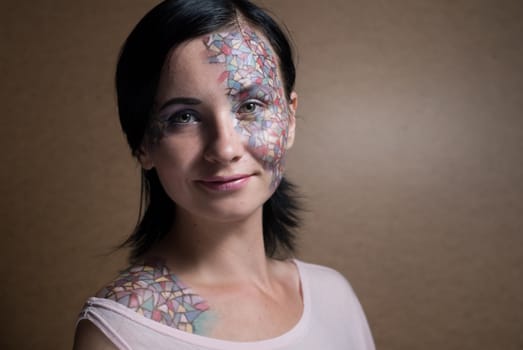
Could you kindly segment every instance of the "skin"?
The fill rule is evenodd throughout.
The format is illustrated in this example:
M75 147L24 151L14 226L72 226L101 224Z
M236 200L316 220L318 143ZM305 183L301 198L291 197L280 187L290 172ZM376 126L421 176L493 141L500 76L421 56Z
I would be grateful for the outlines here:
M286 150L293 145L295 124L296 93L291 93L291 104L288 103L278 67L278 61L267 41L246 25L226 31L221 31L190 41L173 52L165 67L157 97L158 111L153 119L149 133L149 140L140 159L146 169L155 168L166 191L177 205L177 219L170 235L164 243L172 247L185 247L184 251L158 251L159 256L177 256L170 259L172 266L198 265L197 261L188 262L192 257L185 256L187 251L198 250L191 256L204 256L210 253L187 237L198 237L212 250L221 245L227 236L233 236L231 227L252 232L250 238L241 233L241 246L247 242L258 250L263 247L261 220L263 204L272 194L282 178ZM249 184L240 190L223 193L209 193L194 182L211 175L247 174L252 175ZM206 230L200 229L207 223L212 229L211 234ZM222 235L216 221L225 224ZM212 330L214 321L208 321L206 330ZM222 317L226 310L222 309L214 319ZM189 281L195 273L184 275ZM207 295L214 295L212 288ZM224 304L222 299L216 304Z
M225 92L230 104L230 116L233 127L251 153L272 175L270 189L275 190L283 175L285 152L288 147L289 131L293 140L294 126L294 113L287 104L283 85L278 72L277 59L269 45L248 27L243 27L238 30L227 32L212 33L202 40L208 52L208 63L225 67L217 79L218 83L225 86ZM154 143L158 143L164 137L176 132L175 128L180 125L173 125L168 114L159 113L153 120L149 133L149 137ZM174 119L181 124L180 120L191 120L191 114L186 114L183 119Z
M94 324L88 321L84 320L78 324L75 334L74 342L73 347L74 350L92 349L103 350L113 350L117 348Z
M186 286L175 276L171 273L162 260L157 259L130 268L122 272L119 277L99 292L97 297L113 300L127 307L148 318L174 328L191 333L204 334L206 322L209 318L209 307L203 299Z
M157 93L155 113L139 158L144 169L155 169L166 192L176 204L176 220L171 230L163 240L148 252L148 257L163 257L162 263L153 274L142 266L126 272L102 291L100 295L111 298L171 327L219 339L250 341L270 338L281 334L294 326L302 313L299 278L293 262L274 260L266 257L263 244L262 207L282 179L286 150L293 145L297 96L293 91L286 97L278 66L278 60L266 39L250 27L243 25L188 41L175 49L165 63ZM155 273L174 290L193 297L189 307L202 311L190 322L181 322L181 317L165 314L165 302L146 304L145 293L157 293L163 288L154 278ZM201 181L210 177L231 176L244 174L249 179L239 189L214 191L201 185ZM131 302L130 295L141 294Z
M224 64L226 69L220 79L226 83L231 101L237 96L242 100L251 101L252 105L246 105L246 109L253 112L247 117L236 119L233 115L234 129L240 134L254 154L273 174L271 188L275 189L281 180L283 172L284 157L289 129L289 113L281 80L279 79L277 65L272 49L261 40L256 33L248 28L239 31L211 34L207 39L205 45L212 54L208 62L215 64ZM253 83L257 84L251 89L241 90L242 86ZM267 108L263 108L266 104Z

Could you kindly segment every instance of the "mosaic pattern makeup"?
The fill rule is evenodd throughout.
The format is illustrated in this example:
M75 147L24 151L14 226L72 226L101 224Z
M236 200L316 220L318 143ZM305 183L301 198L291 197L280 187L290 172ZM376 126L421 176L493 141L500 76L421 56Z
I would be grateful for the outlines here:
M219 78L220 82L225 82L231 101L235 130L247 140L248 146L252 152L264 165L266 169L272 170L273 174L271 188L276 188L282 178L284 162L284 157L288 134L289 124L288 108L282 83L278 75L278 70L275 56L267 43L248 27L243 27L237 31L214 33L208 36L204 42L210 54L209 62L213 64L224 64L225 70Z
M99 292L96 296L116 301L148 318L174 328L191 333L203 334L205 328L203 322L207 319L209 308L206 302L199 296L195 294L175 277L160 260L133 267L122 272L118 279L113 282Z

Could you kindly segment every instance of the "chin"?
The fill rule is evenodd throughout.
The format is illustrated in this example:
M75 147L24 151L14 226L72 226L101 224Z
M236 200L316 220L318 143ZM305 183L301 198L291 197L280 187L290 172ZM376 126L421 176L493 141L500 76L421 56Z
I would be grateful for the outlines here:
M177 216L186 214L198 220L202 220L210 222L223 223L231 223L243 221L259 216L261 221L263 206L272 193L268 193L255 195L229 196L224 196L220 198L211 198L205 197L191 203L184 203L178 202L179 213L177 213Z
M226 225L230 226L231 228L238 224L252 220L261 220L262 216L262 206L251 211L243 209L244 210L222 210L211 208L206 208L195 214L191 214L192 220L194 223L198 224L217 225L217 226ZM175 220L181 219L179 215Z

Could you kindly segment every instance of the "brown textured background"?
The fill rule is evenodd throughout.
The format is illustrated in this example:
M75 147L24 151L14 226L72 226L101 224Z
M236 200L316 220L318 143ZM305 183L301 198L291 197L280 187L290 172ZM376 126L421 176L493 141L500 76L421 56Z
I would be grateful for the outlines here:
M298 138L288 162L288 175L301 186L309 209L301 236L300 258L336 267L348 277L364 305L379 349L523 349L523 3L518 0L407 0L385 1L376 0L264 1L289 26L299 51L297 90L300 95ZM130 156L117 122L113 86L114 65L119 47L135 23L156 1L95 0L84 2L59 0L1 1L1 132L2 168L0 185L2 202L0 349L70 349L76 315L84 300L124 264L125 252L108 253L132 229L138 210L138 167Z

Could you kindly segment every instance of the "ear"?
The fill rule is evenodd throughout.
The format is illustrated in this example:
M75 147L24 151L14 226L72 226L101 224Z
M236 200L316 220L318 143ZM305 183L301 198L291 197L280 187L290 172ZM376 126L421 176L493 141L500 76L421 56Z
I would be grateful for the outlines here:
M142 145L139 149L137 153L137 157L143 169L148 170L152 169L154 166L150 152L149 147Z
M288 135L287 140L286 149L290 149L292 146L294 142L295 137L296 117L296 112L298 105L298 97L297 92L293 91L290 96L289 106L288 127Z

